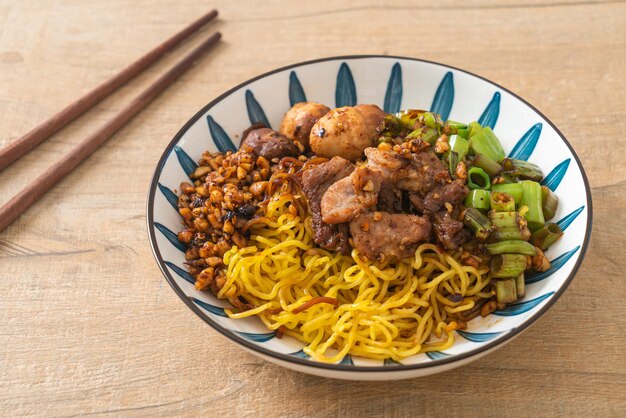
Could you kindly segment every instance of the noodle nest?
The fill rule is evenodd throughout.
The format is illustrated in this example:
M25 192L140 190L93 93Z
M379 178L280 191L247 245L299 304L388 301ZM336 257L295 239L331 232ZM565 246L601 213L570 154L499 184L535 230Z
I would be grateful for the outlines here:
M459 325L450 315L471 310L478 300L492 298L492 292L485 290L490 282L486 266L480 269L460 263L460 253L448 253L429 243L419 245L413 257L398 262L377 264L360 257L354 248L349 256L327 251L314 245L311 223L301 196L277 192L268 200L263 216L250 226L250 238L245 248L232 247L222 258L227 270L225 284L217 296L221 298L243 297L251 308L241 312L225 310L231 318L259 317L269 329L295 338L307 344L302 350L317 361L332 363L340 361L347 354L376 359L392 359L396 361L423 352L445 350L454 344L454 331ZM455 294L462 296L460 303L446 296Z

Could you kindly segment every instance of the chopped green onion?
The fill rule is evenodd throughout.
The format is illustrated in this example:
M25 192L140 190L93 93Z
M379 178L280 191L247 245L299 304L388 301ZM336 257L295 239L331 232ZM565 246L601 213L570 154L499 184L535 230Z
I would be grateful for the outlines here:
M470 146L476 154L482 154L496 162L502 161L505 155L501 145L498 139L489 127L483 127L479 130L475 125L470 124Z
M480 240L485 241L489 236L493 230L493 226L491 221L485 215L481 213L478 209L470 207L465 210L463 217L463 221L465 225L469 227L475 232L475 236Z
M520 254L499 254L492 257L490 265L491 276L495 278L507 278L516 277L523 273L526 268L527 260L526 255Z
M403 125L401 120L397 117L389 113L384 119L382 132L382 136L389 137L395 137L401 134L405 129Z
M509 240L507 241L502 241L489 244L485 246L489 253L493 255L509 253L512 254L521 254L533 256L537 254L535 247L531 244L525 241L517 240Z
M438 124L437 121L437 117L431 112L426 112L421 115L422 117L423 123L427 126L431 128L437 128Z
M496 192L492 191L490 195L490 205L492 210L496 212L509 212L515 210L515 202L513 198L510 194L502 192Z
M498 175L502 171L502 167L498 163L486 156L482 154L476 154L475 158L472 161L472 166L478 167L484 170L490 177L494 177Z
M558 204L558 199L556 195L546 186L541 186L542 194L542 210L544 217L545 221L552 219L556 212Z
M434 129L426 127L421 127L412 131L406 138L413 138L420 139L424 141L429 143L430 145L434 145L437 139L440 135L436 128Z
M527 241L531 238L531 234L527 227L520 228L519 226L513 226L511 227L504 227L496 228L491 235L491 238L496 241L517 240Z
M464 138L454 134L450 140L450 152L448 157L449 163L449 169L450 173L454 176L455 172L458 162L462 161L468 153L469 147L468 141Z
M416 129L416 123L418 123L418 117L425 112L422 110L408 109L403 111L396 114L395 116L399 118L403 126L408 129L412 130Z
M446 120L446 124L455 130L462 129L467 129L468 127L468 125L464 123L448 120L447 122Z
M468 126L468 139L475 135L479 133L482 133L483 128L482 127L478 122L471 122Z
M536 182L528 180L521 181L523 193L521 204L527 206L528 210L524 215L528 223L528 227L533 231L542 227L545 222L543 214L541 189L541 185Z
M494 183L501 184L518 183L519 181L520 180L515 177L511 176L504 173L500 173L500 174L495 180L494 178Z
M518 299L522 299L525 295L525 280L524 273L523 273L518 276L517 276L515 280L516 284L516 289L517 297Z
M488 190L491 186L489 175L482 169L478 167L473 167L468 170L467 176L468 186L471 189L483 189Z
M469 149L469 142L465 138L455 135L449 140L450 146L452 151L457 152L459 160L461 160L466 157Z
M543 174L541 170L536 164L530 163L526 161L509 158L505 158L502 162L503 172L507 174L515 176L520 178L534 181L538 182L543 178Z
M482 129L484 134L487 138L498 157L492 157L492 159L499 163L505 158L505 154L503 149L499 140L493 131L490 127L487 126Z
M555 223L548 223L533 233L530 240L532 244L536 246L542 250L546 250L558 240L563 234L563 232L559 226Z
M472 207L481 210L489 210L490 206L490 195L489 191L480 189L475 189L470 191L466 197L465 202L465 207Z
M498 228L509 227L514 227L519 228L520 224L520 218L517 212L513 211L507 212L491 212L490 217L494 227Z
M501 183L497 184L493 184L491 190L496 192L500 192L507 193L512 196L515 201L515 203L519 206L522 200L523 194L523 188L521 183Z
M469 128L459 128L455 131L457 135L466 139L469 137Z
M516 289L516 278L509 278L504 280L499 280L495 282L496 286L496 294L497 302L505 304L516 302L518 297Z

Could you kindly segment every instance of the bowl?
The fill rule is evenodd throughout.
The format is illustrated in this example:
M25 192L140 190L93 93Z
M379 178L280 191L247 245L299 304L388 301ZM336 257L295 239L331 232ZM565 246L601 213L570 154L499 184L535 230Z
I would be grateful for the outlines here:
M166 148L157 164L148 195L147 208L148 233L155 258L168 283L187 306L215 330L244 349L271 362L295 370L325 377L360 380L389 380L429 375L461 366L486 355L512 340L545 313L564 292L580 266L590 239L592 212L590 188L582 166L572 147L558 129L540 112L517 95L486 79L457 68L418 59L388 56L342 56L304 62L277 69L251 79L222 94L199 111L181 128ZM229 303L217 299L209 292L195 290L193 277L185 269L184 246L176 240L182 222L176 208L178 184L188 179L203 151L225 151L237 147L242 132L252 124L261 122L276 129L290 105L304 100L315 101L334 107L373 102L390 113L407 108L430 109L446 119L468 122L476 120L493 128L508 155L535 163L547 174L543 183L556 192L560 200L555 218L566 235L546 252L553 265L548 271L528 276L526 298L485 318L479 317L471 321L466 330L457 331L455 344L446 351L415 355L400 362L366 359L348 355L336 364L319 363L311 359L302 351L303 343L288 337L278 338L264 326L258 318L231 319L223 312Z

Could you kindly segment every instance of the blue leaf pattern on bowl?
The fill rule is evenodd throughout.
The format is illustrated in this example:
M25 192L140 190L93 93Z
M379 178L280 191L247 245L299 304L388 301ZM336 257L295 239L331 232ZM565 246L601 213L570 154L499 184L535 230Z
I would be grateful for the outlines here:
M302 349L298 351L293 353L290 353L290 355L300 358L304 359L308 359L311 357L307 354L306 354Z
M344 365L354 365L354 363L350 355L346 355L339 363L339 364Z
M178 199L177 195L168 188L160 183L157 184L157 185L159 189L166 199L173 207L175 209L178 211Z
M477 343L485 342L497 337L504 332L482 332L480 333L457 330L456 332L463 337L469 341Z
M449 354L438 351L430 351L432 352L427 352L425 353L427 357L428 357L432 360L436 360L448 357L451 355Z
M228 317L223 308L212 305L195 298L191 297L190 298L193 302L207 311L218 316L224 317Z
M174 148L177 158L184 172L190 177L198 166L197 164L180 146L176 145Z
M500 92L495 92L491 100L479 118L478 123L484 126L488 126L492 129L494 128L499 116L501 96Z
M550 190L555 191L564 177L566 173L571 160L568 158L556 166L544 179L541 183L542 185L546 185Z
M194 284L195 280L191 274L187 271L179 267L173 263L165 260L165 264L183 279L192 284Z
M288 89L289 93L290 105L292 106L298 103L307 101L303 88L299 80L295 71L291 71L289 78L289 87Z
M182 252L186 251L185 245L178 240L177 234L176 234L163 225L155 221L155 226L165 237L171 244Z
M584 210L585 206L581 206L581 207L575 210L558 221L556 223L561 229L561 230L565 231L573 221L577 218L580 213Z
M264 333L252 333L236 331L232 331L239 335L245 338L258 343L264 342L268 341L272 339L276 336L276 332Z
M529 273L525 279L525 284L531 284L536 283L548 277L554 273L566 263L580 248L580 246L578 246L573 249L563 254L551 261L551 267L547 271L539 273Z
M260 123L264 125L269 128L272 128L261 106L256 99L253 94L251 90L246 90L245 95L246 106L249 118L251 124L256 124Z
M453 74L449 70L443 78L436 91L430 110L435 113L440 114L444 121L448 119L454 100L455 91L454 87Z
M387 86L384 102L384 111L388 113L396 113L400 111L403 92L402 77L402 70L399 63L394 63Z
M516 144L513 149L509 155L509 157L521 160L528 160L532 154L536 146L542 130L542 123L537 123L530 128L522 137Z
M507 305L504 309L495 311L493 315L504 316L514 316L522 314L529 311L554 294L554 292L550 292L543 295L528 301Z
M342 63L339 70L337 77L335 95L336 107L351 106L355 106L357 103L357 97L356 88L352 74L352 73L349 67L346 63Z
M224 153L228 151L236 151L237 149L230 138L221 126L209 115L206 117L208 125L211 136L219 151Z
M398 366L403 364L401 363L400 363L390 358L386 358L388 359L384 359L383 365L386 366Z

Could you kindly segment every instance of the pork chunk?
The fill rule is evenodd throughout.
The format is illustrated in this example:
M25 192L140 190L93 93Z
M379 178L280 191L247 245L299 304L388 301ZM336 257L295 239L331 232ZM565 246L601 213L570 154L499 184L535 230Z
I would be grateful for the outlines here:
M355 169L349 177L342 179L330 186L323 196L321 202L321 211L323 223L336 224L349 222L361 213L376 205L382 179L380 173L365 167Z
M348 253L350 249L348 241L348 228L337 225L333 225L323 222L321 212L321 201L323 196L330 186L340 180L349 176L355 167L348 161L340 157L334 157L327 162L310 169L304 171L302 175L302 180L303 190L309 203L312 219L312 227L315 234L314 241L323 248L331 250L338 250L344 253Z
M420 242L428 241L431 231L431 224L429 218L406 214L391 214L384 212L369 212L360 215L350 223L350 232L355 246L361 255L366 257L370 260L381 262L406 258L412 256Z

